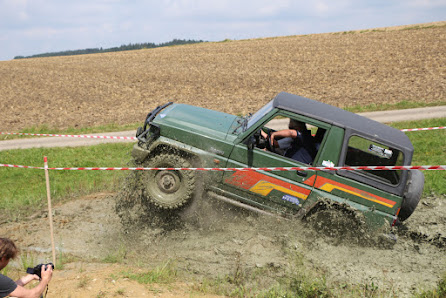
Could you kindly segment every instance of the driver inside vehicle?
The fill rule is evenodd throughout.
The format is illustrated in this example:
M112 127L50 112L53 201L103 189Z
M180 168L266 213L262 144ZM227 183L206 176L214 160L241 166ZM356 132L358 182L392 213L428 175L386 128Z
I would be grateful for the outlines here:
M268 133L261 131L261 136L265 139L269 141L269 147L274 153L276 148L280 148L284 156L306 164L311 164L316 156L317 150L310 130L308 130L305 123L290 118L288 129L285 129Z

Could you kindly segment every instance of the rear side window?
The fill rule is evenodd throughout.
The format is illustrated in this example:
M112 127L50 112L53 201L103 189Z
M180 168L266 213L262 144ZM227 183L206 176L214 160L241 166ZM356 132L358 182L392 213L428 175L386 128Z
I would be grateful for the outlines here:
M402 152L398 150L382 144L357 136L352 136L349 140L347 154L346 153L345 165L352 166L399 166L403 165L404 156ZM389 183L396 186L399 183L401 175L401 170L361 170L360 172L365 175L385 183Z

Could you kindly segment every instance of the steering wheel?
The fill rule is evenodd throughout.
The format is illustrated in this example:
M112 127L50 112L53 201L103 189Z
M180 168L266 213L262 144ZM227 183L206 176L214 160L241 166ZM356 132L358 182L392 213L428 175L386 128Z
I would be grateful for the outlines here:
M266 146L267 150L268 150L274 153L276 152L275 149L274 144L271 144L271 136L272 132L271 129L268 133L267 137L266 141L267 139L267 148Z
M254 134L254 136L256 139L257 146L259 149L263 149L266 148L267 150L275 153L275 147L271 145L271 135L273 131L271 130L269 130L266 137L263 137L262 133L262 129L258 129L260 130Z
M262 149L265 148L269 151L274 152L275 152L275 150L274 146L271 145L271 136L272 132L270 129L268 132L266 138L262 136L262 129L260 129L258 133L259 137L260 135L259 141L259 145L258 147Z

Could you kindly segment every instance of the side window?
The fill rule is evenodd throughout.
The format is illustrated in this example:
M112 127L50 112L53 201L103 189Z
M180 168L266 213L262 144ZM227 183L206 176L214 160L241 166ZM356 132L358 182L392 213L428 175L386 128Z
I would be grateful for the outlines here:
M357 136L352 136L349 140L347 154L346 153L345 165L350 166L399 166L403 164L404 157L402 152L398 150L382 144L374 142L365 138ZM389 170L365 170L363 171L359 171L366 175L379 180L385 183L389 183L396 186L400 181L401 171L397 170L387 171Z
M299 120L291 118L285 118L279 116L267 123L262 129L261 135L257 147L263 150L272 152L305 164L312 165L325 135L326 130ZM275 140L272 144L271 139Z

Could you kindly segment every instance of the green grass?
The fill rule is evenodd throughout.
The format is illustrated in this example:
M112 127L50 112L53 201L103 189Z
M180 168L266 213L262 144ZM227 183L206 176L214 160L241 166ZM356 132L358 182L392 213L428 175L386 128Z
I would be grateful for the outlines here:
M446 297L446 272L445 272L442 277L437 284L437 287L434 289L427 291L425 291L417 295L416 296L416 297L423 298L439 298Z
M121 263L126 258L127 252L127 246L123 243L121 243L119 249L118 249L113 253L108 254L102 261L102 262L107 263Z
M19 150L0 151L0 163L43 167L43 156L47 156L49 161L49 167L125 167L131 158L129 154L133 143L117 143L84 147L62 148L42 148ZM0 172L0 207L8 217L1 220L10 220L23 215L28 215L46 205L46 196L44 170L9 168L1 167ZM126 173L118 171L50 171L51 194L54 203L70 197L88 194L93 192L107 190L116 190L119 186L120 178ZM446 165L446 130L408 132L406 133L413 143L415 150L412 165ZM424 171L426 179L425 188L425 194L446 194L446 171ZM416 128L446 126L446 118L442 118L390 124L397 128Z
M165 284L170 283L175 281L177 276L177 270L174 262L170 261L170 260L158 266L153 269L150 269L145 271L134 273L136 272L121 272L121 276L124 278L128 278L142 284L146 284L161 283Z
M413 158L412 165L446 165L446 129L441 130L406 132L415 149ZM442 195L446 194L446 171L423 171L425 178L424 194L438 194ZM431 119L415 121L409 121L389 124L391 126L399 129L410 128L422 128L446 126L446 118L440 118L438 119Z
M420 30L425 29L438 28L445 27L446 25L446 24L440 24L438 25L422 26L418 25L402 28L401 30L405 31L406 30Z
M48 156L48 167L125 167L130 159L130 151L133 143L116 143L84 147L46 148L0 151L0 163L41 167L43 166L43 156ZM46 205L46 196L45 175L44 170L1 167L0 172L0 207L11 220L21 215L26 215ZM124 173L120 171L49 171L52 202L56 202L66 198L104 190L114 190L119 186L119 182Z
M359 105L343 107L345 110L356 113L376 111L398 110L402 109L421 108L426 107L441 106L446 105L446 101L439 101L427 103L423 102L410 101L406 100L407 101L401 101L397 103L393 104L381 104Z
M214 294L232 297L306 297L392 297L397 295L390 293L388 289L381 289L378 285L373 282L369 284L348 285L335 282L328 282L325 274L322 269L310 265L310 269L305 263L305 259L303 254L297 252L289 251L289 262L281 268L267 267L254 269L242 267L241 271L250 271L241 279L234 281L232 273L222 278L207 279L206 278L193 288L194 291L203 294ZM278 269L282 273L282 277L277 277ZM232 271L238 272L237 268ZM255 273L260 269L262 272Z
M31 254L33 253L23 252L19 257L22 268L25 272L27 269L28 268L34 268L37 263L35 255Z
M136 123L128 124L119 124L113 123L105 125L90 127L71 127L62 130L57 128L46 125L27 127L17 132L21 133L44 134L62 134L77 135L97 133L124 131L131 130L136 130L137 126L141 126L141 122ZM36 137L34 136L6 135L5 135L0 135L0 140ZM13 131L7 131L11 133Z

